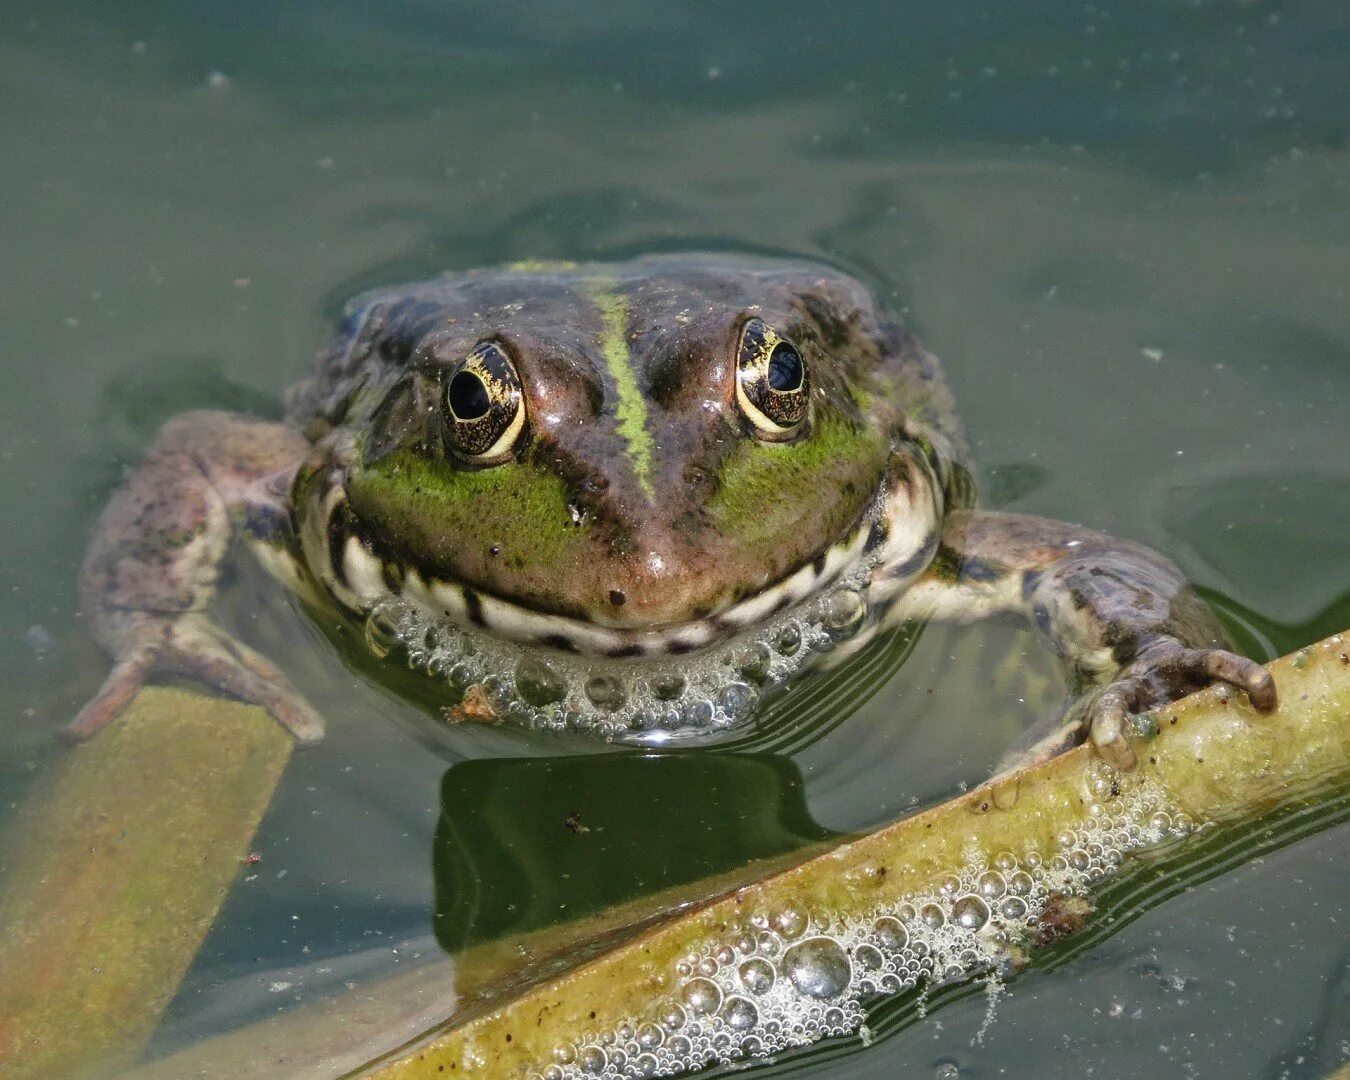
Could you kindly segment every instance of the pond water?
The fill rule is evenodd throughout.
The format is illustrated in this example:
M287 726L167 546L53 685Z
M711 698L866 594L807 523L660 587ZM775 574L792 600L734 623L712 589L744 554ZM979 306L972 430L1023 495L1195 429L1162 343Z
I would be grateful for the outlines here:
M0 39L0 183L2 187L0 481L7 545L0 633L0 816L60 757L51 735L98 686L107 665L77 616L74 579L91 524L106 496L169 416L202 405L278 415L280 391L306 368L344 299L367 286L523 258L604 259L685 248L819 256L865 277L893 300L945 362L977 454L983 503L1080 522L1160 548L1205 591L1248 651L1265 659L1350 626L1350 17L1339 3L858 4L398 4L11 3ZM256 842L261 869L237 885L153 1042L162 1053L447 949L536 926L887 820L983 779L1019 728L1059 692L1048 656L1012 631L933 629L889 643L897 671L875 694L710 752L653 757L521 733L445 728L426 706L429 687L395 694L258 571L241 565L221 595L222 617L287 670L330 724L326 742L294 759ZM1350 829L1342 823L1191 888L1056 967L1012 982L996 1005L969 993L889 1025L867 1050L853 1040L777 1062L783 1073L862 1076L1321 1076L1350 1057L1350 955L1343 869ZM588 844L557 851L562 819L578 811Z

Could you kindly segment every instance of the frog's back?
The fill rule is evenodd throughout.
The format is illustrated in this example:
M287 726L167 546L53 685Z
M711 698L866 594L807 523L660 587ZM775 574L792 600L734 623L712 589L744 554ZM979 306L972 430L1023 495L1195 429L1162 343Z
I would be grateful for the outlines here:
M312 375L292 388L286 400L291 421L313 436L340 425L359 426L364 420L358 403L378 400L378 391L412 363L430 342L458 336L468 344L488 338L546 341L562 357L595 348L596 306L618 295L629 313L629 325L644 327L643 336L666 336L673 351L718 346L699 336L700 325L722 326L729 310L758 315L765 310L785 312L798 330L836 358L859 393L891 401L905 414L907 425L965 471L970 470L968 445L941 365L862 282L833 268L804 260L694 253L651 256L620 263L518 263L499 268L448 274L431 280L365 292L348 303L334 340L318 357ZM646 349L647 369L638 372L641 391L650 397L662 378L659 349Z

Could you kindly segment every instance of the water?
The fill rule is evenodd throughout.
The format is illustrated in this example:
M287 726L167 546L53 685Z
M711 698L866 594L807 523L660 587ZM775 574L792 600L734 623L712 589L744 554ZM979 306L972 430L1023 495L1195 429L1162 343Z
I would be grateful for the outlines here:
M1163 549L1199 583L1254 654L1275 655L1350 625L1350 436L1345 422L1350 341L1350 158L1346 149L1350 23L1339 4L849 5L844 15L810 3L620 6L380 5L30 4L14 0L0 35L3 367L0 485L7 539L0 641L0 815L60 753L48 736L98 685L106 665L77 616L73 579L93 515L165 418L207 405L277 415L280 390L305 368L344 298L362 288L449 269L523 258L620 258L643 251L705 248L815 254L869 277L903 309L947 365L977 452L984 503L1083 522ZM605 755L600 745L497 730L445 730L427 712L428 685L396 676L402 696L372 681L349 630L316 626L257 572L241 567L220 599L224 619L286 667L331 725L326 743L294 760L255 845L264 859L235 889L153 1045L165 1051L472 940L533 927L881 822L984 777L1008 742L1058 690L1036 645L1005 631L928 631L891 649L900 671L855 712L829 697L771 730L700 756ZM783 1072L856 1075L1323 1075L1343 1059L1350 1028L1341 867L1350 838L1343 823L1182 893L1054 969L1012 982L991 1021L980 993L930 1002L928 1018L875 1016L870 1049L854 1039L778 1064Z

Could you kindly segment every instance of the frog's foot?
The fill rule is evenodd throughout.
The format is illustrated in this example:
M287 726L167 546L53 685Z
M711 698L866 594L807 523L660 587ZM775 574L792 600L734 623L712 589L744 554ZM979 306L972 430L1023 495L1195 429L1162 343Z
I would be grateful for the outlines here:
M89 739L118 718L152 673L180 675L198 681L240 701L261 706L301 744L312 744L323 738L324 722L278 669L263 657L220 630L199 614L167 616L138 612L128 616L113 669L94 698L85 705L75 719L60 732L63 738L74 743Z
M1135 768L1138 759L1128 739L1130 716L1163 706L1215 682L1221 682L1246 692L1254 708L1269 713L1276 705L1275 682L1261 664L1222 649L1189 649L1172 638L1156 639L1113 681L1076 702L1063 714L1035 727L1007 753L995 773L999 775L1046 761L1088 740L1105 761L1124 772Z
M1138 761L1126 735L1130 715L1166 705L1212 683L1221 682L1246 692L1253 706L1260 712L1270 712L1278 704L1274 681L1267 670L1254 661L1223 649L1189 649L1174 639L1164 637L1148 644L1116 680L1106 686L1096 697L1088 711L1088 739L1107 762L1123 771L1133 769Z

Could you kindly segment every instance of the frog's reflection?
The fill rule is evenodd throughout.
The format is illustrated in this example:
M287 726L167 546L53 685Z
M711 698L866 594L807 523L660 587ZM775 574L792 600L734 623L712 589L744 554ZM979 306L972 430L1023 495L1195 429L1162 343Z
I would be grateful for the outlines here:
M732 754L697 750L467 761L450 767L441 784L441 814L434 849L438 941L448 951L574 919L608 907L660 893L669 893L671 904L705 895L693 883L830 839L834 834L815 823L807 811L801 772L790 758L766 754Z

